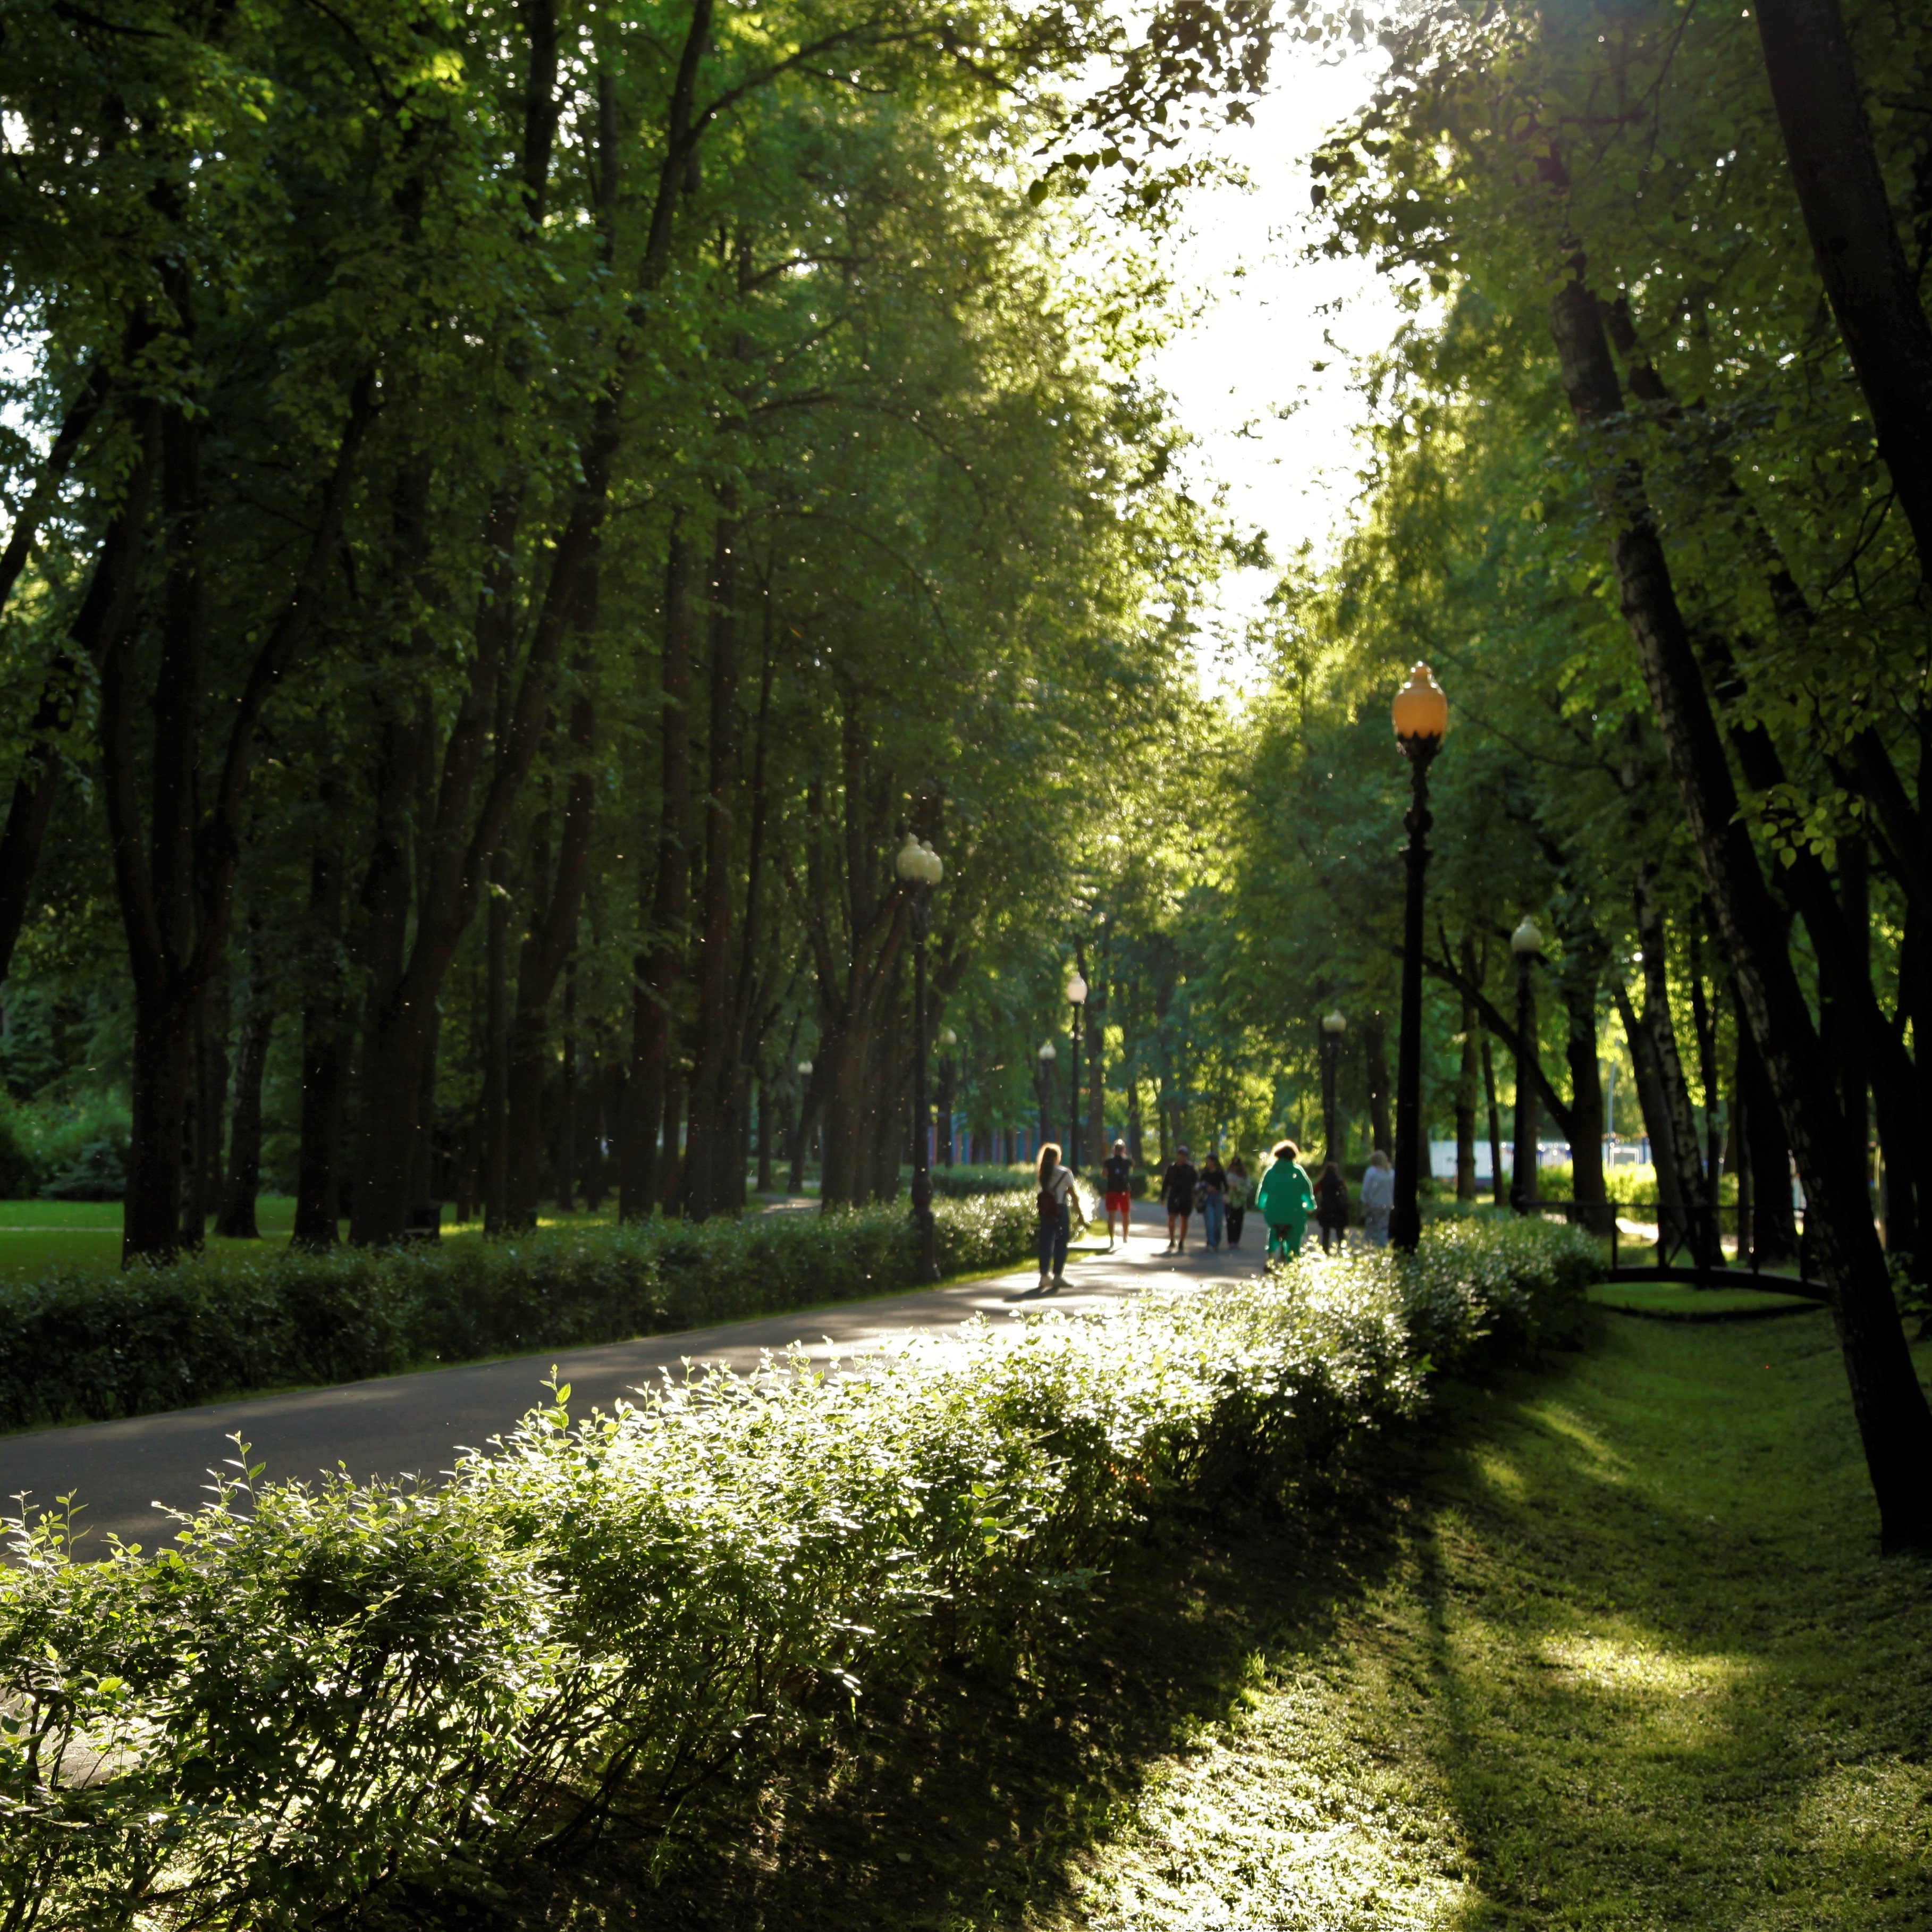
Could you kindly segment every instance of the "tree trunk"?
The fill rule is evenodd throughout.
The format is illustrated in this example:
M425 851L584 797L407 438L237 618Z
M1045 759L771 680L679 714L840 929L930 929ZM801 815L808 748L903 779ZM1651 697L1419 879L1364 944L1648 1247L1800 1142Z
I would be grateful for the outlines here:
M1373 1146L1383 1152L1393 1154L1393 1134L1390 1120L1385 1018L1379 1011L1372 1012L1363 1026L1363 1040Z
M1508 1204L1508 1184L1502 1161L1502 1129L1491 1042L1487 1032L1484 1033L1480 1048L1482 1078L1486 1108L1489 1144L1492 1158L1492 1200L1499 1208Z
M1873 418L1878 446L1916 544L1922 576L1932 583L1932 325L1893 217L1839 0L1760 0L1756 17L1772 94L1818 268Z
M738 765L736 544L738 529L734 518L722 513L716 526L710 584L709 771L704 808L704 870L697 965L691 1114L682 1198L688 1218L704 1220L724 1208L728 1163L735 1153L731 1100L736 1079L740 1034L732 1012L733 844Z
M1733 968L1740 1003L1761 1056L1807 1190L1808 1246L1832 1289L1834 1319L1887 1549L1932 1549L1932 1412L1916 1374L1870 1210L1862 1153L1850 1137L1748 829L1743 821L1725 750L1636 467L1592 447L1595 484L1604 514L1622 601L1688 820L1690 838ZM1622 399L1598 303L1577 273L1552 303L1552 323L1564 388L1588 445L1622 414Z
M623 1220L646 1218L661 1204L665 1170L676 1166L675 1118L670 1100L674 1005L682 968L686 925L688 917L691 803L689 744L690 660L688 584L692 548L674 521L669 538L666 566L664 632L659 661L661 707L660 818L652 872L649 943L637 956L632 1006L632 1070L627 1086L620 1151L620 1215Z
M595 696L587 659L579 663L579 689L571 710L570 746L574 769L568 781L564 822L548 898L535 910L518 960L514 1016L510 1032L506 1078L506 1217L511 1226L534 1226L542 1180L542 1104L549 1072L549 1011L559 979L575 950L594 826L595 782L589 765L594 747ZM546 868L534 865L532 896ZM594 602L586 608L586 627L596 620Z
M324 820L312 854L302 1048L302 1082L293 1244L318 1250L335 1245L338 1233L340 1160L354 1043L342 955L343 865L338 830L332 821L341 802L334 785L325 783L321 802Z
M1652 887L1650 868L1646 862L1638 866L1635 886L1635 908L1646 992L1643 1018L1652 1055L1652 1075L1670 1132L1668 1152L1675 1176L1674 1194L1682 1208L1670 1234L1687 1246L1701 1265L1715 1265L1710 1205L1694 1120L1672 1016L1668 974L1668 935Z
M1723 1172L1723 1113L1716 1009L1707 992L1699 928L1694 920L1690 928L1688 968L1694 1019L1706 1114L1705 1172L1708 1197L1714 1204L1720 1198L1720 1184Z
M555 1206L560 1215L574 1213L578 1162L578 1075L577 1007L578 962L577 952L573 949L565 970L558 1108L555 1145Z
M1665 1096L1654 1038L1647 1015L1639 1015L1621 982L1612 980L1612 995L1630 1052L1641 1114L1651 1145L1652 1160L1664 1216L1673 1231L1681 1228L1684 1213L1679 1166L1672 1150L1673 1122Z
M1594 1233L1608 1235L1612 1225L1603 1160L1604 1107L1598 1036L1598 1003L1604 950L1581 935L1565 934L1564 964L1558 978L1568 1021L1565 1052L1570 1076L1572 1100L1568 1132L1573 1165L1573 1196L1583 1210L1581 1223Z
M1478 1193L1475 1163L1476 1122L1481 1078L1481 1053L1479 1022L1472 1003L1466 994L1461 1002L1462 1032L1461 1054L1456 1094L1455 1112L1456 1144L1456 1197L1460 1202L1474 1202Z
M492 878L490 901L486 913L486 945L484 1079L478 1115L485 1234L494 1235L505 1232L508 1216L508 1088L509 1066L508 961L512 913L509 891L500 874Z
M1745 1153L1750 1169L1751 1202L1750 1250L1759 1265L1775 1267L1797 1259L1799 1247L1793 1208L1790 1148L1777 1114L1777 1106L1748 1024L1737 1027L1736 1088L1738 1106L1746 1118Z
M259 1192L262 1134L262 1085L276 1016L259 936L251 949L248 1004L242 1028L236 1070L226 1184L216 1227L217 1234L230 1239L259 1239L256 1205Z

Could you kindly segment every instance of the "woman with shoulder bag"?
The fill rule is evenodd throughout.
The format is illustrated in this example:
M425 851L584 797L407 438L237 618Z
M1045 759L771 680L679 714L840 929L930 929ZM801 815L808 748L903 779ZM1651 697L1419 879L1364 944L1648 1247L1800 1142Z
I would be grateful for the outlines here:
M1040 1276L1036 1292L1064 1286L1065 1264L1071 1231L1071 1204L1075 1188L1074 1176L1061 1162L1059 1144L1048 1142L1042 1147L1036 1168Z

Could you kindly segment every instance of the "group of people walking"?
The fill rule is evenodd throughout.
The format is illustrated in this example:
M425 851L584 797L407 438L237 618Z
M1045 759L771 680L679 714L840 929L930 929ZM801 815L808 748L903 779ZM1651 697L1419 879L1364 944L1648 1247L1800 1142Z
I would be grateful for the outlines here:
M1190 1222L1198 1215L1208 1252L1239 1246L1247 1213L1252 1206L1267 1228L1266 1250L1269 1258L1300 1252L1311 1219L1316 1223L1324 1252L1345 1244L1351 1206L1346 1180L1338 1163L1330 1160L1312 1186L1294 1142L1284 1139L1273 1147L1270 1161L1256 1183L1238 1154L1224 1163L1211 1151L1197 1168L1186 1145L1180 1146L1162 1176L1161 1196L1167 1219L1167 1253L1184 1252ZM1043 1145L1037 1166L1040 1289L1063 1286L1076 1184L1057 1143ZM1122 1244L1130 1236L1133 1165L1124 1140L1118 1139L1101 1169L1109 1250L1112 1249L1117 1220ZM1364 1172L1360 1195L1364 1231L1371 1246L1387 1244L1394 1178L1389 1157L1378 1148Z

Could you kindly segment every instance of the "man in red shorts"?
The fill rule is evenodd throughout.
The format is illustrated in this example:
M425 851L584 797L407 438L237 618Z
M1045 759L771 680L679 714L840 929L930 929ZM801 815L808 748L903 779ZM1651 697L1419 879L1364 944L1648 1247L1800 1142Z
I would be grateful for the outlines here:
M1124 1246L1129 1238L1132 1201L1132 1162L1126 1153L1124 1140L1116 1139L1112 1156L1102 1162L1104 1202L1107 1220L1110 1252L1114 1247L1114 1224L1117 1214L1120 1220L1121 1244Z

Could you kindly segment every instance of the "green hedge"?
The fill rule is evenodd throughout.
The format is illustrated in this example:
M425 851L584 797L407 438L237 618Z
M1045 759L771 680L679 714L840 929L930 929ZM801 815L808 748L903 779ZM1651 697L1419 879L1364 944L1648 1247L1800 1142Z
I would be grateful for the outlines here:
M794 1212L696 1224L658 1220L621 1230L546 1231L513 1243L466 1240L393 1250L281 1251L249 1262L194 1261L112 1276L73 1270L0 1287L0 1428L154 1413L235 1391L284 1384L332 1383L488 1356L571 1348L856 1297L914 1282L916 1270L912 1222L902 1205L826 1214ZM934 1209L942 1272L956 1273L1014 1262L1028 1253L1035 1238L1031 1199L1009 1196L942 1203Z
M1047 1637L1098 1570L1173 1509L1220 1498L1286 1499L1351 1441L1417 1410L1427 1376L1491 1346L1567 1336L1597 1264L1593 1247L1566 1229L1535 1224L1432 1231L1418 1258L1307 1257L1267 1281L1148 1294L1087 1318L1048 1315L926 1337L850 1372L814 1373L796 1359L743 1380L712 1375L573 1424L563 1406L531 1414L498 1456L468 1459L443 1487L232 1485L153 1559L73 1560L57 1520L20 1531L19 1565L0 1580L0 1906L52 1924L266 1927L584 1923L621 1898L626 1922L675 1910L680 1886L716 1888L770 1822L776 1792L822 1784L854 1734L855 1700L1048 1669Z
M1015 1165L956 1165L951 1167L936 1166L928 1170L936 1198L968 1198L1032 1190L1034 1186L1034 1169L1030 1163ZM911 1169L902 1169L902 1178L909 1184Z

